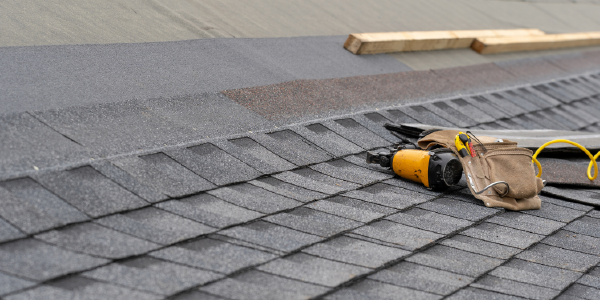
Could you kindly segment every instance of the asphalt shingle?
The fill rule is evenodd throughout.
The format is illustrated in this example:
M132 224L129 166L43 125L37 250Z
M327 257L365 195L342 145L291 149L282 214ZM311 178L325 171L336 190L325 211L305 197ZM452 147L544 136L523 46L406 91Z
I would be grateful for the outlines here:
M321 240L322 238L314 235L305 233L263 221L258 221L250 224L231 228L220 232L220 234L233 238L266 247L287 252L292 251L304 246L315 243Z
M171 295L188 288L221 278L223 275L216 273L175 264L147 256L137 258L112 264L87 272L83 273L83 276L131 288L161 295Z
M342 159L331 161L309 167L314 170L332 177L363 185L369 184L391 178L394 176L392 175L373 171L356 165Z
M286 213L281 213L266 217L264 220L277 224L312 234L324 237L328 237L334 235L343 231L352 229L361 225L362 223L339 217L304 207L301 207Z
M579 284L575 284L572 286L564 292L564 295L573 296L573 297L577 297L576 299L596 300L600 299L599 294L600 296L600 289L597 289L592 287Z
M171 298L174 300L225 300L225 298L220 297L205 293L206 292L200 292L199 290L195 289L180 294L173 297Z
M390 142L380 137L351 118L346 118L323 122L322 124L350 141L366 150L381 147L390 146Z
M251 184L243 183L209 191L208 193L214 196L236 205L267 214L296 207L302 204L301 202L287 198Z
M497 277L522 282L554 289L561 290L565 288L582 275L581 273L543 265L525 261L518 259L513 259L505 264L491 271L489 274Z
M324 258L362 266L370 268L376 268L381 266L390 261L398 259L410 253L411 252L400 249L389 247L352 238L346 236L342 236L322 243L321 242L303 250L303 252Z
M186 167L203 178L217 185L223 185L253 179L263 174L210 143L207 143L183 149L169 151L166 153Z
M478 123L486 123L495 121L495 118L494 118L468 102L465 99L460 98L449 100L442 102L457 111L464 112L462 113L468 115L470 119L472 119Z
M18 228L29 234L75 222L85 221L90 218L41 186L36 182L29 178L21 178L4 182L0 182L0 215ZM10 232L5 229L0 232Z
M527 261L575 271L584 272L589 268L599 263L600 261L600 257L563 249L543 244L539 244L517 255L516 257Z
M331 177L308 168L298 169L299 170L290 171L273 175L277 179L312 190L327 194L334 194L360 187L360 185Z
M112 160L112 163L124 170L140 181L156 188L166 195L173 197L180 197L209 189L214 188L213 184L202 178L180 164L164 153L157 153L138 157L132 156L120 158Z
M421 183L419 183L405 179L395 176L394 178L384 181L384 183L393 186L413 191L420 193L432 195L436 196L440 195L445 191L432 190L427 188Z
M444 102L440 101L441 102L427 103L422 105L430 111L442 117L457 126L461 128L469 127L474 126L478 124L478 122L464 115L464 114L450 106Z
M586 274L580 278L577 282L578 283L600 289L600 267L597 266L591 270Z
M378 183L359 190L352 191L342 194L342 196L358 199L365 201L398 209L403 209L427 201L435 197L429 195L423 194L405 189L393 187L385 184Z
M551 299L558 295L561 291L533 285L496 277L491 275L487 275L470 285L474 287L498 292L511 295L519 296L531 299L541 299L539 300Z
M249 183L278 194L283 196L303 202L307 202L327 197L329 195L314 191L285 182L273 177L268 177L250 181Z
M503 260L488 257L460 250L441 245L437 245L424 251L416 254L406 259L407 261L427 266L473 277L476 277L496 267L501 264Z
M463 219L459 219L429 211L418 208L414 208L409 210L386 217L386 219L395 222L410 226L413 226L422 229L431 231L442 234L447 234L472 224L472 222Z
M381 220L364 226L353 231L353 233L375 239L394 244L399 247L409 250L414 250L431 243L444 236L432 232L426 231L385 220Z
M434 300L441 299L441 296L388 284L372 280L363 280L363 281L338 291L333 294L326 297L327 300L344 300L349 299L354 300L365 299L376 299L383 300L404 299L427 300Z
M322 162L331 159L331 156L322 150L317 148L297 134L290 130L284 130L266 134L252 134L250 137L272 152L296 165L301 166Z
M451 216L472 221L477 221L484 218L498 213L498 210L468 203L466 202L448 198L440 198L429 202L418 205L418 207L424 209Z
M95 221L103 226L160 244L166 245L192 238L215 231L217 229L193 221L154 207L150 207L126 213L109 216Z
M335 197L317 201L306 205L306 207L325 212L342 217L366 223L378 218L394 213L398 210L395 209L367 202L336 195Z
M240 207L234 205L219 199L209 194L201 194L178 200L172 200L154 205L159 208L190 219L194 220L212 227L220 228L239 223L243 223L263 216L263 214Z
M536 216L549 219L560 222L568 223L586 213L583 211L568 208L551 203L544 203L544 200L541 207L539 210L530 210L522 211L522 213Z
M269 174L289 170L295 168L295 165L280 157L270 151L252 139L247 137L243 137L226 141L222 140L213 142L214 145L257 170L265 174Z
M369 278L395 285L432 293L442 295L447 295L467 285L472 282L474 278L467 276L440 270L408 262L402 262L392 267L381 271L369 276Z
M589 211L593 209L593 206L586 205L584 204L567 201L548 196L541 195L539 196L542 201L542 203L549 203L562 207L570 208L571 209L585 212Z
M143 183L122 169L113 165L110 161L104 159L100 160L94 160L91 164L91 166L103 175L147 201L152 203L164 200L169 197L162 193L156 188L150 182Z
M496 120L513 116L513 114L509 112L508 113L501 109L500 109L489 100L485 97L480 95L481 96L467 97L462 98L469 104L472 105L481 111L482 111L489 115Z
M590 236L568 231L562 230L557 232L551 236L546 237L542 242L546 244L562 248L600 256L600 238Z
M96 217L125 210L138 208L144 206L149 205L149 203L121 187L89 166L85 166L65 171L49 173L34 178L51 191L78 209L90 216Z
M478 300L482 299L495 300L521 300L526 298L513 296L485 290L475 288L471 287L467 287L457 292L446 299L456 300L460 299L461 300Z
M597 229L600 228L600 219L588 217L587 215L583 217L566 225L563 229L578 233L600 238L600 231Z
M397 108L397 110L402 112L402 113L411 117L417 120L421 123L424 124L434 125L448 127L453 127L457 126L444 118L435 114L424 107L420 105L412 105L410 106L402 106Z
M548 235L567 224L559 222L526 214L519 212L510 212L510 211L491 218L486 222L497 224L538 234Z
M0 219L0 242L4 242L16 239L25 237L26 235L18 229L2 219Z
M130 256L142 254L158 248L158 244L153 243L109 229L93 223L84 223L67 227L63 229L51 231L37 235L36 238L40 239L48 243L74 251L107 258L122 258Z
M31 287L35 285L35 283L31 281L16 277L0 272L0 296L15 292L23 289Z
M488 256L503 259L507 259L520 252L520 249L486 241L459 234L452 237L452 238L441 241L440 244L455 248L466 251Z
M461 234L468 236L508 246L524 249L544 238L544 236L515 229L490 223L482 223L482 224L466 230Z
M233 277L222 280L200 289L206 291L212 294L220 295L229 299L235 299L242 300L246 299L251 300L305 299L311 298L327 291L328 289L324 287L281 277L258 271L253 270ZM205 299L200 296L199 299Z
M344 157L343 159L351 163L367 169L386 174L393 176L395 176L394 172L388 168L384 168L377 164L370 164L366 162L367 153L366 152L362 152L357 154ZM376 152L385 151L389 152L388 148L387 150L382 148L382 149L375 150Z
M73 252L32 239L26 239L0 245L0 270L8 273L38 281L46 280L71 273L88 269L107 263L107 260Z
M368 130L373 132L380 137L386 140L391 142L395 142L399 141L399 138L390 133L390 132L382 126L386 123L392 123L391 118L387 118L379 112L370 112L372 113L361 114L357 114L353 115L353 119Z
M338 157L358 153L365 150L364 149L349 141L320 123L317 123L306 126L298 126L290 127L293 131L314 144L324 150L336 157Z
M226 274L253 265L262 263L276 257L272 254L208 238L204 238L198 240L192 241L162 249L151 253L151 256L189 266Z
M278 259L270 262L257 268L259 270L285 277L325 286L333 287L369 271L370 269L363 267L336 262L306 254L302 253L298 253L293 255Z
M47 285L42 285L26 291L6 297L9 300L20 300L31 299L50 300L73 299L89 300L94 299L137 300L147 300L162 299L159 296L130 289L115 285L109 284L82 276L77 275L58 280Z

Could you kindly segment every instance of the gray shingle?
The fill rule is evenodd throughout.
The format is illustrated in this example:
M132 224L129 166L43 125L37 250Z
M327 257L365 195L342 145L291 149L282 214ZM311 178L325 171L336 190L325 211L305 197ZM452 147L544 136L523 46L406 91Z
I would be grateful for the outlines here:
M510 212L510 211L488 219L487 222L488 222L505 226L526 231L544 235L547 235L567 224L526 214L519 212Z
M528 214L557 221L562 222L568 223L586 213L583 211L568 208L544 201L543 202L540 210L530 210L522 211L522 213Z
M457 292L451 296L445 299L456 300L478 300L482 299L491 300L521 300L526 298L507 295L485 290L473 288L474 287L467 287Z
M440 242L441 244L462 250L492 257L503 259L507 259L520 252L520 249L507 246L495 243L488 242L480 239L477 239L462 235L456 235L451 238L444 240Z
M217 233L207 236L211 239L221 241L227 243L244 247L249 248L276 255L277 256L281 256L286 254L286 252L279 250L275 250L275 249L262 246L255 243L249 242L239 239L234 238L224 235Z
M513 259L505 264L491 271L489 274L497 277L522 282L554 289L561 290L565 288L582 275L581 273L566 270L534 263L518 259Z
M83 273L84 276L118 285L124 286L134 289L162 295L171 295L194 286L219 279L223 275L208 271L188 267L168 262L147 256L137 258L112 264L87 272Z
M390 261L395 260L410 253L411 252L399 249L376 244L352 238L346 236L342 236L322 243L321 242L303 250L303 252L327 259L339 261L371 268L377 268Z
M404 299L427 300L432 300L441 299L441 296L435 295L429 293L401 287L380 282L372 280L363 280L363 281L338 291L333 294L326 297L327 300L359 300L363 299L384 300Z
M364 149L342 137L338 134L319 123L304 126L295 126L290 129L314 144L336 157L344 156L357 153L364 151Z
M255 180L249 182L249 183L270 191L298 201L307 202L327 197L328 195L318 192L310 190L285 182L273 177L268 177Z
M159 247L159 245L128 235L109 229L93 223L84 223L75 225L59 230L54 230L35 236L37 238L49 243L71 250L97 256L109 258L122 258L134 255L143 254Z
M338 134L364 149L371 149L379 147L385 147L391 145L390 142L380 137L371 131L367 129L351 118L345 118L336 120L323 122L322 124Z
M306 205L306 207L325 212L335 215L365 223L384 216L389 215L397 211L395 209L374 204L341 196L335 196L335 197L317 201Z
M393 187L385 184L378 183L362 189L348 192L341 195L346 197L358 199L365 201L398 209L403 209L427 201L435 197L429 195L423 194L405 189Z
M215 231L216 229L159 209L153 207L150 207L122 214L117 214L94 221L100 224L118 231L160 244L171 244L183 240L196 237L200 235Z
M462 234L467 236L505 245L522 249L529 247L532 244L539 241L544 238L544 236L515 229L490 223L483 223L475 227L465 230Z
M600 296L600 289L598 289L588 286L586 286L578 284L575 284L572 286L563 293L566 295L568 295L576 297L583 299L593 300L597 300L600 299L599 294Z
M248 183L241 183L243 184L234 185L213 190L208 192L210 194L226 201L249 209L268 214L296 207L302 204L302 203L282 196Z
M572 209L586 212L591 210L595 207L587 205L568 201L563 200L548 196L541 195L539 196L542 201L542 203L550 203L554 204L558 206L565 207Z
M600 219L600 210L591 210L593 211L588 212L587 216Z
M156 204L155 206L178 215L194 220L213 227L220 228L239 223L243 223L263 216L263 214L233 205L208 194L201 194L178 200L173 200Z
M91 163L91 166L99 172L113 181L147 201L153 203L167 199L168 197L153 186L148 184L149 182L145 184L139 181L130 174L112 164L109 160L96 160Z
M392 243L402 248L409 250L413 250L419 248L435 241L443 236L432 232L426 231L396 223L390 221L382 220L359 228L353 231L353 233L380 240L385 242Z
M3 182L0 182L0 215L7 220L27 233L33 233L75 222L85 221L89 218L84 214L73 207L44 188L36 182L29 178L22 178Z
M304 246L320 241L322 238L317 236L301 232L291 229L262 221L258 221L247 225L234 227L220 232L220 234L262 246L286 252L292 251Z
M440 245L437 245L424 251L416 254L406 259L408 261L415 263L470 276L472 277L476 277L494 268L502 263L502 260L488 257Z
M455 99L449 100L444 101L444 103L458 111L462 112L478 123L486 123L495 121L495 118L489 115L473 105L468 102L465 99L459 98Z
M399 141L399 138L393 135L386 129L382 126L386 123L392 123L391 118L387 118L379 112L370 112L372 113L361 114L357 114L353 115L353 119L358 122L362 126L378 135L380 137L390 142L395 142Z
M356 165L342 159L338 159L309 167L314 170L332 177L364 185L391 178L394 175L373 171Z
M212 239L206 238L188 242L156 251L151 253L151 256L190 266L227 274L248 266L262 263L276 257L275 255L245 247L243 247Z
M71 276L49 284L39 286L33 289L9 296L7 299L12 300L38 299L42 300L82 299L80 300L104 299L127 300L142 300L161 299L161 297L147 293L142 292L115 285L109 284L82 276Z
M505 279L489 275L487 275L471 285L474 287L498 292L511 295L519 296L532 299L551 299L558 295L561 291L556 290L533 285Z
M576 271L583 272L600 262L600 257L581 253L554 247L543 244L539 244L517 255L516 257L525 260L532 262L561 268Z
M213 188L213 184L202 178L172 159L163 153L155 153L157 154L146 155L138 157L132 156L112 160L112 163L130 174L141 182L152 186L156 188L161 192L171 197L180 197Z
M557 188L552 186L547 186L543 189L542 193L547 195L563 197L567 199L571 199L571 200L589 205L600 206L600 194L599 194L581 189Z
M331 159L331 156L322 150L317 148L297 134L290 130L284 130L266 134L252 134L250 137L274 153L296 165L301 166L322 162Z
M547 119L552 120L556 121L555 122L560 124L568 130L577 130L580 126L573 122L567 117L562 114L555 112L553 108L549 108L536 112L540 115L541 115Z
M35 283L21 278L16 277L0 272L0 296L15 292L35 285Z
M475 279L470 277L436 269L408 262L401 262L401 263L388 269L382 270L368 277L369 278L400 286L441 295L447 295L471 283Z
M362 152L357 154L344 157L343 159L351 163L361 167L381 173L386 174L393 176L395 176L394 172L388 168L384 168L377 164L370 164L366 162L366 152ZM377 152L382 151L388 151L390 150L382 149L378 149Z
M600 256L600 238L593 237L569 231L561 230L551 236L545 238L542 242L546 244L562 248Z
M445 119L457 126L461 128L474 126L478 124L478 122L466 116L462 113L442 101L422 104L425 108L439 116L441 116Z
M468 203L466 202L448 198L440 198L429 202L418 205L418 207L424 209L451 216L472 221L477 221L484 218L498 213L498 210Z
M4 242L16 239L25 237L26 235L18 229L2 219L0 219L0 242Z
M404 114L409 116L414 119L415 119L424 124L434 125L448 127L455 127L456 125L447 120L442 117L435 114L424 107L420 105L412 105L408 106L401 106L396 109Z
M387 220L389 220L406 225L416 227L422 229L431 231L442 234L448 234L454 231L472 224L472 222L463 219L459 219L429 211L418 208L412 208L412 209L386 217Z
M47 188L72 205L88 215L96 217L125 210L137 208L148 205L148 203L110 180L89 166L82 167L65 171L46 174L35 178L39 182Z
M600 228L600 219L588 217L589 216L585 216L581 218L566 225L563 229L575 232L584 234L595 237L600 237L600 230L597 229Z
M19 276L38 281L46 280L71 273L88 269L107 263L107 260L73 252L38 241L34 239L26 239L4 244L0 246L0 270Z
M393 186L413 191L420 193L436 196L440 195L445 191L437 191L426 188L423 184L404 179L396 176L394 178L384 181L384 183Z
M277 224L320 236L325 237L331 236L341 232L347 230L360 226L362 223L339 217L304 207L301 207L287 213L280 213L276 215L265 217L265 220Z
M327 194L334 194L360 187L360 185L331 177L315 171L309 168L302 169L296 170L273 175L273 177L304 188Z
M217 185L223 185L235 182L239 182L253 179L263 175L258 171L213 145L208 143L182 149L166 152L172 157L190 170L211 182Z
M586 274L580 278L577 282L578 283L600 289L600 267L595 267Z
M357 276L370 271L370 269L362 267L332 261L302 253L298 253L293 255L278 259L270 262L257 268L259 270L289 278L300 280L306 282L332 287L336 286Z
M385 117L392 120L394 122L398 124L407 123L417 123L418 121L401 111L396 109L390 109L388 110L380 110L379 113L380 113Z
M213 142L214 145L257 170L265 174L267 174L289 170L295 168L296 166L273 153L252 139L247 137L243 137L241 138L234 139L227 141L221 140Z
M505 99L511 102L515 105L518 106L524 110L529 112L530 111L534 111L539 109L542 108L535 103L536 102L529 101L529 99L522 97L521 97L515 92L511 90L507 91L503 91L495 93L496 95L500 95L501 96Z
M329 289L323 287L281 277L258 271L253 270L236 276L219 281L200 289L216 295L220 295L229 299L269 300L290 299L308 299L323 293Z
M527 113L524 109L516 105L511 101L505 98L501 95L497 93L492 93L484 96L491 104L504 112L508 114L512 117L522 114Z
M505 112L504 110L498 108L490 101L486 97L479 95L480 96L468 97L463 98L466 102L470 104L489 115L496 120L513 116L513 114L509 112Z
M185 292L173 297L172 299L175 300L224 300L225 298L220 297L208 294L204 292L200 292L200 291L195 289L190 291Z

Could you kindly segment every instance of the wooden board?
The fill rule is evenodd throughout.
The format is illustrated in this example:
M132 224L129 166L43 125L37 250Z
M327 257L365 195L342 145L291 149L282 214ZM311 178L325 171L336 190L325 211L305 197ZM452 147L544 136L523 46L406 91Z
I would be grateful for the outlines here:
M447 31L424 31L402 32L366 33L354 34L350 34L344 45L345 48L355 54L371 54L397 52L447 49L462 48L468 48L477 37L484 37L515 36L529 36L544 35L544 32L537 29L511 29L509 30L469 30Z
M471 48L481 54L487 54L507 52L544 50L561 48L587 46L600 44L600 32L586 32L582 33L554 34L539 36L504 37L487 37L477 38L472 44Z

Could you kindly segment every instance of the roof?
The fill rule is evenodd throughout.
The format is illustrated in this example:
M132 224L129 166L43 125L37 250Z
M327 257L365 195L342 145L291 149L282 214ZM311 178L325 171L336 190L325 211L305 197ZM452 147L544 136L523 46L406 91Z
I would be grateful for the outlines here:
M600 129L600 54L599 47L482 57L462 50L407 54L354 56L340 46L354 24L338 15L341 25L318 31L339 7L323 7L306 28L297 19L310 13L270 18L269 1L252 6L219 6L227 1L208 2L212 13L202 15L190 7L172 9L175 1L162 1L167 10L126 1L114 11L119 20L94 23L86 19L57 18L59 6L47 8L56 28L82 28L39 36L20 33L44 25L45 16L18 30L18 18L0 18L0 27L11 28L10 46L1 38L0 58L0 253L0 296L4 299L422 299L597 299L600 294L600 190L578 173L588 164L579 157L555 155L541 159L549 185L542 190L542 209L516 212L486 207L471 195L464 181L447 191L432 191L365 161L365 151L388 147L400 140L381 126L387 122L535 134L532 129L587 132L596 146ZM357 29L392 28L427 30L429 25L478 29L485 26L538 27L549 32L599 29L594 17L598 4L492 1L448 2L382 1L380 19ZM201 31L180 20L186 11L209 23ZM144 23L155 15L153 8L171 17L158 28ZM227 31L245 39L194 39ZM373 16L373 7L362 6L347 14ZM241 16L263 16L244 28ZM137 8L141 22L124 23ZM311 10L295 2L279 9ZM413 11L426 12L430 5L430 19ZM122 28L109 36L111 25ZM517 11L532 18L513 17Z

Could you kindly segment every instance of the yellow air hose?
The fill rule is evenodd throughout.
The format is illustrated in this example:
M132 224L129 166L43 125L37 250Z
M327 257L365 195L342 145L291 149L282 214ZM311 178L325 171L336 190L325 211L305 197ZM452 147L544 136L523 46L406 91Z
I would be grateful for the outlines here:
M537 165L539 172L536 176L541 178L542 172L542 167L538 160L536 159L539 153L547 146L556 143L567 143L577 147L586 153L591 160L588 167L587 174L589 180L596 180L598 173L598 167L596 161L600 154L600 150L594 157L586 148L579 144L568 140L562 139L553 140L548 142L544 144L539 148L537 150L533 156L533 162ZM594 174L592 177L591 173L592 165L594 168Z

